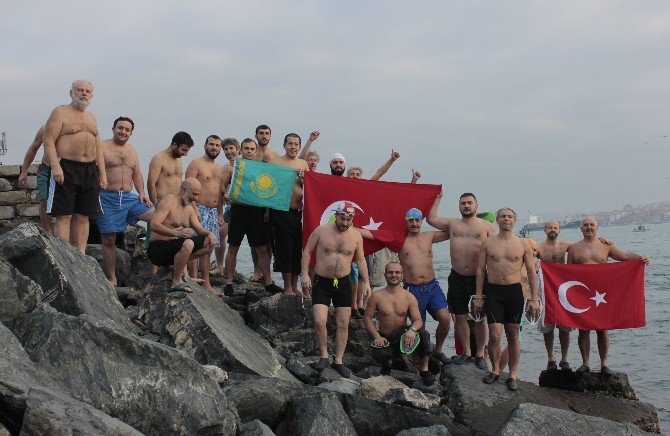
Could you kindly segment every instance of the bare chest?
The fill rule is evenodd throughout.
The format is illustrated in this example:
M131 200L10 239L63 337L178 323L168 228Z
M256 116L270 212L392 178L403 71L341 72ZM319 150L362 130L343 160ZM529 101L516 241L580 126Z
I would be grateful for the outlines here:
M389 316L391 315L399 317L407 317L409 306L407 302L403 299L395 299L392 301L385 301L378 303L377 308L378 312L383 316Z
M461 223L452 226L450 233L450 239L452 240L457 239L468 240L473 242L477 242L481 241L486 237L487 233L485 228L479 225L468 225Z
M505 244L490 244L487 249L488 260L495 263L498 262L521 263L524 255L524 251L520 244L512 244L509 243Z
M584 264L594 264L607 263L609 255L608 257L609 250L603 247L581 247L574 251L572 257L573 263Z
M324 252L329 255L335 254L336 255L353 256L356 247L356 243L350 238L339 236L334 238L330 241L323 244L322 248Z
M114 150L104 149L105 166L108 168L117 167L127 167L131 169L135 167L136 163L134 157L129 150Z
M98 134L97 125L94 119L88 116L85 113L80 116L68 116L64 118L61 130L61 135L71 135L83 132L89 133L95 136Z

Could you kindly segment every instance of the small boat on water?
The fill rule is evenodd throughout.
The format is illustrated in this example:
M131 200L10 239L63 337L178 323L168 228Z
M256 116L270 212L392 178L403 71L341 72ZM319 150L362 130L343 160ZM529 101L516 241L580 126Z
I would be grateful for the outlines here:
M634 232L644 232L650 230L645 227L646 226L640 225L639 225L631 230Z

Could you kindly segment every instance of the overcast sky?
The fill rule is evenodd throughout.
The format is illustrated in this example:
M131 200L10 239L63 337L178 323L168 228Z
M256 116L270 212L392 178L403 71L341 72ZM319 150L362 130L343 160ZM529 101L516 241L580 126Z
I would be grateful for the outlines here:
M3 42L0 46L0 130L7 130L9 152L1 158L5 164L20 162L35 133L55 106L69 103L70 82L83 77L96 87L90 110L97 118L102 139L111 137L111 122L119 115L131 116L137 124L131 143L137 146L145 176L151 156L169 145L172 135L181 129L191 133L196 143L184 164L203 153L202 144L209 133L242 139L252 135L257 124L268 123L273 131L272 148L280 151L284 134L297 131L305 140L312 129L323 133L314 146L323 158L319 169L327 170L327 156L337 151L345 155L349 166L360 165L369 177L395 148L402 154L385 180L409 181L411 168L420 169L423 182L444 185L443 214L457 214L457 197L464 191L476 192L482 211L510 205L523 215L532 210L545 215L613 209L625 204L670 200L670 125L670 1L455 2L343 1L230 2L136 1L95 2L59 1L11 2L0 16Z

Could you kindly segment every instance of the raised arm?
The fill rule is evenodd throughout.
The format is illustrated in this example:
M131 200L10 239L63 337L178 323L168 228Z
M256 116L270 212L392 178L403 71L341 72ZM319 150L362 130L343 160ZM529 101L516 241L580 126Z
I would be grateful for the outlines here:
M432 243L437 243L445 241L450 239L450 235L449 232L441 231L431 231L433 232L429 232L432 236Z
M642 259L645 265L648 265L650 260L649 256L642 256L632 252L627 252L618 247L614 245L609 246L609 257L616 260L620 261L624 261L636 259Z
M412 174L410 183L415 184L420 179L421 175L421 173L420 172L413 169L411 170Z
M298 158L302 159L306 159L307 156L311 150L311 146L313 142L317 140L321 132L317 131L312 131L309 136L309 138L304 145L298 156Z
M147 183L147 189L150 200L153 204L158 204L157 191L156 186L161 170L161 166L158 157L154 156L150 162L149 167Z
M427 219L427 223L436 228L443 231L448 232L450 231L450 219L446 217L440 217L437 215L438 213L440 202L443 195L441 191L437 196L429 212Z
M391 167L395 161L399 158L400 154L392 149L391 152L391 156L374 174L369 180L379 180Z
M45 126L41 126L36 135L33 141L29 147L24 158L23 164L21 168L21 172L19 176L18 183L20 188L26 188L27 174L30 166L34 160L38 150L42 146L44 137Z

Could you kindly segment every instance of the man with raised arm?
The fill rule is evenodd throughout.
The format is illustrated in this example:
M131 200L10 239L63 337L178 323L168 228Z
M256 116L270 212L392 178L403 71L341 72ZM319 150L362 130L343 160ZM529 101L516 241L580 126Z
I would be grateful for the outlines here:
M153 265L166 266L173 265L172 291L179 291L192 292L183 279L183 273L188 261L196 259L200 259L203 271L203 278L208 284L209 276L209 257L217 241L216 235L201 226L196 212L191 203L197 201L201 191L201 184L196 178L188 178L181 183L177 194L166 194L157 205L151 225L150 243L146 254Z
M141 172L139 159L135 147L128 143L134 129L134 121L127 117L119 117L113 122L113 138L101 142L108 181L107 189L100 191L100 202L103 214L96 217L97 224L101 235L103 262L103 271L113 285L117 286L117 279L115 274L116 234L124 232L127 224L134 225L139 220L150 222L154 212L153 204L145 194L143 177ZM133 186L139 195L132 193Z
M449 310L455 317L454 332L456 338L463 348L463 353L451 361L458 366L472 359L472 351L470 345L470 327L468 323L469 301L471 296L475 294L475 278L477 270L479 248L482 241L488 237L495 235L495 229L490 222L480 219L476 215L478 205L475 195L471 193L465 193L460 196L458 204L461 218L453 218L441 217L437 215L442 194L441 192L435 201L427 219L428 224L449 234L450 244L450 257L452 266L448 281L447 299ZM475 363L478 368L486 371L487 367L484 356L486 339L488 333L486 319L475 324L475 333L477 346Z
M348 338L349 319L351 315L351 299L352 291L349 279L352 260L357 263L362 281L365 283L366 293L370 293L369 277L363 253L363 238L352 227L355 210L354 204L344 200L337 206L335 222L321 225L312 232L305 247L301 263L301 279L303 289L311 293L315 335L320 351L320 360L312 366L317 370L323 370L329 365L326 324L328 317L328 309L332 301L336 311L335 357L332 366L345 378L351 377L351 372L342 362ZM309 275L309 266L313 253L316 257L313 282Z
M196 178L201 184L202 188L201 193L196 202L201 224L206 229L216 236L217 242L214 250L220 249L220 228L223 224L222 180L223 172L223 167L217 163L216 159L221 152L222 144L221 138L216 135L209 135L206 139L204 146L205 154L201 157L194 159L188 166L185 173L185 178ZM203 283L204 288L216 296L222 295L213 289L210 283ZM217 258L217 265L223 264L224 259ZM193 276L197 270L197 264L192 272Z
M476 293L473 304L473 310L477 313L485 311L489 326L489 341L488 348L492 369L483 379L484 383L491 384L499 379L500 369L501 342L503 327L508 341L509 357L509 376L506 383L509 390L516 391L518 387L518 366L520 355L519 333L521 320L524 315L524 299L521 281L521 270L525 265L531 288L531 297L528 304L528 310L535 316L539 316L540 310L537 279L533 251L527 242L513 234L513 229L516 222L516 214L511 208L502 208L496 212L496 221L499 227L499 233L484 240L481 244L476 275Z
M602 264L607 263L609 258L620 261L642 259L645 265L649 265L649 257L625 251L613 245L607 245L597 238L598 224L594 217L589 216L582 220L580 228L583 236L582 240L570 245L567 249L568 257L567 264ZM596 331L598 348L601 364L601 373L605 375L612 375L612 371L607 364L609 344L609 336L606 330ZM590 330L579 330L578 342L583 364L575 371L581 373L589 372L590 336Z
M365 326L374 341L372 352L373 359L382 365L381 375L390 375L392 367L392 358L401 355L400 342L404 333L405 348L410 349L414 346L415 341L419 340L416 351L421 360L420 367L420 375L425 385L430 386L436 380L428 368L430 351L430 334L425 330L416 298L402 287L403 277L403 268L399 262L389 262L385 268L385 277L387 286L373 293L368 302L364 319ZM379 323L379 331L375 326L372 318L376 313ZM411 318L411 324L407 326L407 317Z
M54 235L70 241L70 226L72 221L72 243L84 255L89 231L89 217L95 217L101 213L98 194L99 189L106 189L107 181L102 150L99 139L96 118L86 110L93 97L93 86L86 80L78 80L73 82L70 92L72 103L54 109L46 123L44 134L44 144L46 157L51 167L51 178L46 212L55 217Z
M45 152L37 171L37 179L40 221L45 230L49 233L53 233L52 217L46 213L51 169ZM38 130L33 141L26 152L21 170L18 180L18 184L20 188L25 189L27 185L28 170L35 158L38 150L43 144L45 126L43 125Z
M436 343L433 352L433 356L444 364L450 363L450 359L442 351L443 345L449 331L450 319L447 301L441 288L435 277L432 245L449 239L449 233L442 231L421 232L421 227L423 219L423 214L419 209L410 208L405 215L405 220L407 224L408 234L398 255L403 272L404 287L416 298L422 320L425 325L427 312L439 323L436 332ZM374 239L374 235L368 230L356 228L365 239Z

